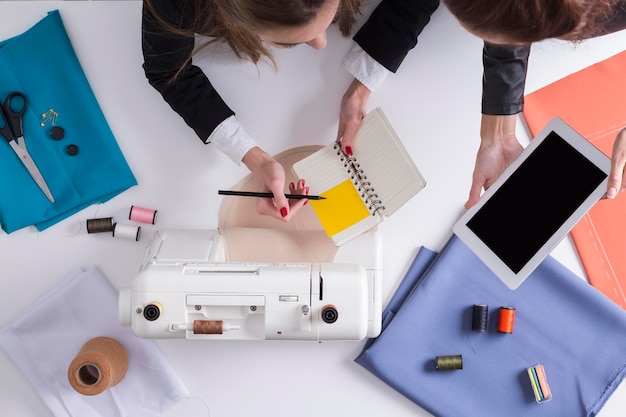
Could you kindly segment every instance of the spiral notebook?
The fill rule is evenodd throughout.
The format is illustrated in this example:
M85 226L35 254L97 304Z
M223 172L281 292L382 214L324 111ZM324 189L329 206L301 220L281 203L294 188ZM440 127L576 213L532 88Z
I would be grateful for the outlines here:
M364 118L355 138L352 156L346 155L337 143L333 142L311 155L294 164L293 171L296 176L305 180L311 194L324 196L326 200L311 200L310 204L327 234L338 247L362 233L373 228L396 211L426 186L426 182L380 108L376 108Z

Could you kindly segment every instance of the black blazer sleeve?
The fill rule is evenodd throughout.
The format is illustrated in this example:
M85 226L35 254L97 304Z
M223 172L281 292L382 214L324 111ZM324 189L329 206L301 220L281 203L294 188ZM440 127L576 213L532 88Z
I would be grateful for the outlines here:
M514 114L523 111L524 100L524 92L529 56L531 45L496 45L485 42L483 50L484 75L483 80L483 93L482 110L483 114L503 115ZM620 0L612 8L611 12L602 17L601 25L599 23L600 32L593 36L598 36L626 29L626 1Z
M417 45L417 38L429 21L430 17L439 6L439 0L383 0L377 7L363 26L354 37L355 42L366 52L379 63L392 72L396 72L409 51Z
M492 115L507 115L519 113L523 110L524 100L524 92L530 49L530 44L518 45L496 45L485 42L483 49L483 65L484 69L483 80L482 113Z
M194 38L174 34L162 27L144 5L142 12L142 47L144 59L143 67L148 81L163 97L173 110L177 112L194 131L203 142L207 143L209 136L220 123L234 113L223 101L202 70L189 62L175 80L171 80L183 63L191 56L194 46ZM155 11L163 19L180 27L184 27L192 23L194 11L181 7L182 2L175 0L153 0Z

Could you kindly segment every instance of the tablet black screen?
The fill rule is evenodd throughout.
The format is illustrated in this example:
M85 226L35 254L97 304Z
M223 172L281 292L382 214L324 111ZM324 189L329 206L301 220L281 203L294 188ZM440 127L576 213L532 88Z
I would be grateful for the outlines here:
M474 232L514 273L518 273L546 242L555 233L580 205L606 177L606 174L557 134L552 131L473 217L467 223L468 228Z

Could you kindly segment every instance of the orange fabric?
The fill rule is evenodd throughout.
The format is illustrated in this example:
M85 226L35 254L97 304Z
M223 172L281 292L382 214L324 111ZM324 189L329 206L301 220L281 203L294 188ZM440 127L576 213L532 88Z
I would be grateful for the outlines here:
M533 138L555 115L561 118L602 151L610 157L615 136L626 124L626 109L624 105L626 98L626 51L563 78L526 96L525 103L524 117ZM571 235L590 283L626 310L626 194L620 193L615 200L602 200L596 204L572 230Z

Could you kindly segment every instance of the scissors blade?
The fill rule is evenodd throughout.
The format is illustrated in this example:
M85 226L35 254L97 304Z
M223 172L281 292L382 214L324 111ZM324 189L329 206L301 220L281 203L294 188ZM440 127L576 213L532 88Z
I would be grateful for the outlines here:
M12 148L26 168L33 179L51 203L54 203L55 201L50 190L45 181L42 175L28 152L23 148L19 146L16 140L13 140L9 142Z

